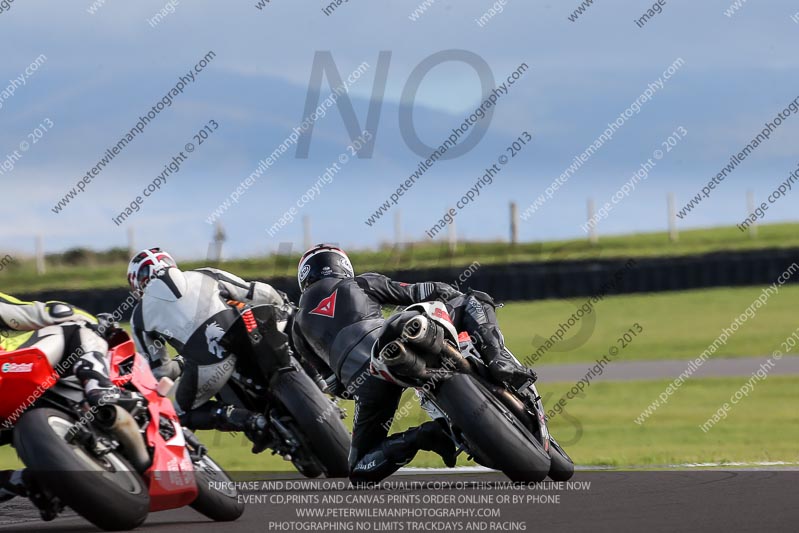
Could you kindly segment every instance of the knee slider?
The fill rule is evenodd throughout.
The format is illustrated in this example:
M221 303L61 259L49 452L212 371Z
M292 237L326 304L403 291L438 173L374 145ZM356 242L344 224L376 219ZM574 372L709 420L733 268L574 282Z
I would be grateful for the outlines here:
M74 308L68 304L61 302L48 302L46 305L46 309L51 317L58 320L63 320L74 316Z

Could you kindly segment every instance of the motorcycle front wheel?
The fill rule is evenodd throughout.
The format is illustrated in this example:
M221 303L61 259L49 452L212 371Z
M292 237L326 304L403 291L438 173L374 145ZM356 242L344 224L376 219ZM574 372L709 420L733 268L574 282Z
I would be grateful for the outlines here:
M108 531L128 530L137 528L144 522L148 514L150 501L148 489L141 477L121 455L114 451L98 456L75 441L67 442L70 431L77 423L74 417L58 410L47 408L38 408L29 411L20 419L14 430L14 446L20 458L37 483L45 487L64 503L95 526Z
M220 522L236 521L244 513L244 504L239 501L237 489L227 473L214 461L208 455L204 455L200 460L194 463L195 471L195 477L198 488L198 495L191 507L212 520Z

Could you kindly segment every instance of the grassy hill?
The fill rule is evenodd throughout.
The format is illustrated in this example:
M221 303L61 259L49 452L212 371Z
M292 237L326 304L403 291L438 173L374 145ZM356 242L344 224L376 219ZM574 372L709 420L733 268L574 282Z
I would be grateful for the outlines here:
M474 261L484 264L519 262L536 262L569 259L627 257L679 256L720 251L799 247L799 224L777 224L759 227L759 237L755 239L733 227L728 227L683 231L677 243L670 243L666 233L648 233L603 237L597 245L592 245L585 240L522 243L514 246L499 242L467 242L459 244L457 251L451 252L446 243L413 243L401 248L386 247L377 251L352 251L350 255L357 272L437 267L454 267L471 265ZM126 262L119 253L100 255L96 258L63 262L63 255L53 259L45 275L38 276L32 259L17 258L0 270L0 282L4 292L29 292L46 289L77 289L119 287L125 286ZM229 261L218 266L248 279L296 275L296 267L299 257L299 253ZM189 269L208 265L203 261L182 262L182 268ZM180 259L180 250L170 250Z

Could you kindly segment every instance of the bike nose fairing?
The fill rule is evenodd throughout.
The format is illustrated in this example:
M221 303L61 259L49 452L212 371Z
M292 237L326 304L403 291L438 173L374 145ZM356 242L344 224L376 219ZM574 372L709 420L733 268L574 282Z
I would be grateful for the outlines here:
M26 409L32 404L48 389L58 381L58 377L45 355L37 349L27 349L14 352L0 353L0 423L8 426L13 425Z

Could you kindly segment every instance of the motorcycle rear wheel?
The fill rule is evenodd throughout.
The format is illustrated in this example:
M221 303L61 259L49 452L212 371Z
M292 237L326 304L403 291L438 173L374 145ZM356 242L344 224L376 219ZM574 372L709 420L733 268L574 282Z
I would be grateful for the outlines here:
M557 482L567 481L573 477L574 473L574 463L568 455L552 437L550 437L550 450L551 464L549 474L550 479Z
M64 412L48 408L38 408L29 411L22 416L14 429L14 446L20 458L36 481L57 496L61 501L97 527L109 531L128 530L138 528L148 516L150 500L147 486L132 466L119 453L112 451L98 458L78 443L68 443L65 438L71 428L76 425L76 419Z
M467 374L457 374L441 384L435 394L437 402L448 418L456 431L460 432L472 449L473 455L486 466L502 471L511 480L521 482L539 482L546 478L550 470L551 460L548 454L530 431L491 392Z
M273 393L288 413L301 434L299 438L304 448L314 456L318 465L323 471L318 473L311 469L300 472L307 477L315 477L323 472L327 478L340 478L349 476L348 456L351 439L349 433L340 418L338 409L319 389L306 373L299 371L283 372L277 376L273 388Z

